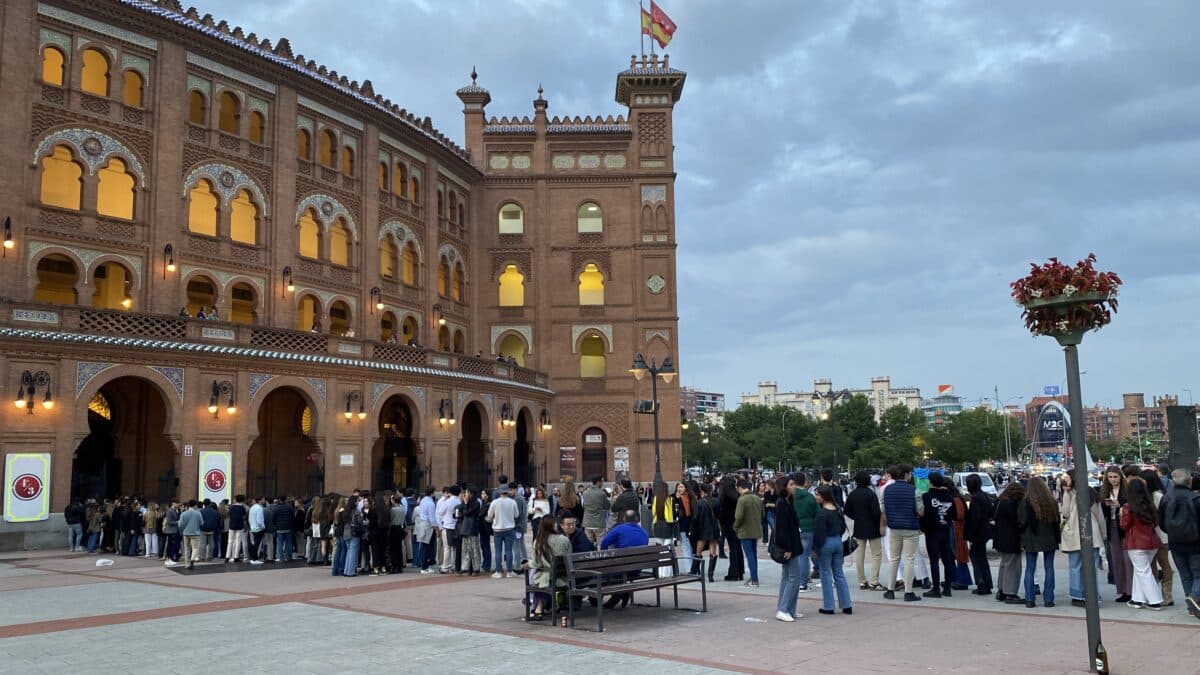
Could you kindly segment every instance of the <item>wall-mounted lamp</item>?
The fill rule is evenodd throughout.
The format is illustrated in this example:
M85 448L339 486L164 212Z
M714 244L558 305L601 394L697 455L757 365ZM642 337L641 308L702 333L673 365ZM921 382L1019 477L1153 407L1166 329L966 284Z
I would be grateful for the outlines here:
M285 290L281 297L286 298L286 293L293 292L295 291L295 286L294 284L292 270L290 266L284 266L281 271L281 279Z
M210 400L208 407L208 412L212 414L214 419L219 419L219 408L218 399L223 395L228 395L228 402L226 408L227 414L232 415L236 414L237 410L232 382L227 380L221 381L214 380L212 384L212 388Z
M541 427L543 431L548 431L552 429L552 426L549 412L545 408L540 412Z
M689 421L686 415L686 410L682 408L680 410L681 425L681 429L686 430L689 428Z
M50 376L46 371L42 370L35 372L24 370L19 379L19 390L14 402L17 408L25 408L28 414L33 415L33 398L38 387L43 387L45 392L42 404L45 409L50 410L55 406L51 390Z
M15 245L12 236L12 232L11 217L6 217L4 224L2 253L0 253L0 257L6 257L7 251L13 249Z
M367 414L365 411L361 393L357 391L352 391L347 394L346 404L344 416L347 421L351 421L355 414L352 410L352 404L358 402L358 408L357 415L359 420L366 420Z
M513 427L517 424L514 418L513 407L508 403L506 402L501 405L500 423L502 427Z
M445 326L447 322L444 314L443 309L440 304L435 304L432 308L436 321L439 326Z
M450 399L444 398L439 401L439 424L444 427L448 424L453 426L456 422L454 412Z
M382 300L381 293L381 289L377 286L371 288L369 292L372 304L371 314L374 314L374 310L383 310L385 305Z
M165 280L168 272L173 273L176 271L176 266L173 245L170 242L163 247L163 258L164 266L163 279Z

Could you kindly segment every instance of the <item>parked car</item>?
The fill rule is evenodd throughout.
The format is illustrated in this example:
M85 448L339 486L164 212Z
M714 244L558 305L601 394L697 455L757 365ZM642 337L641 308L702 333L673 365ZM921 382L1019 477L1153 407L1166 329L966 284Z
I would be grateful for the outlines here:
M967 492L966 483L967 476L972 475L976 475L980 477L982 485L982 491L993 496L998 496L997 488L989 475L981 472L956 472L952 478L953 482L959 491L965 494Z

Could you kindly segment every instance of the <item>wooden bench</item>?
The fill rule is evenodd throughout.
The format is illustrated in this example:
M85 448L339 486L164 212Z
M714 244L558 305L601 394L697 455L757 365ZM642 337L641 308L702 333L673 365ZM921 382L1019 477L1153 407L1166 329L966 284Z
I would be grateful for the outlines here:
M567 592L569 625L575 627L575 598L590 598L596 601L598 631L603 632L603 599L607 596L654 589L656 596L656 606L661 606L661 588L672 587L675 609L679 610L678 586L697 582L701 584L702 612L707 612L706 588L704 575L681 574L673 547L659 543L646 546L604 550L571 554L565 557L568 586Z

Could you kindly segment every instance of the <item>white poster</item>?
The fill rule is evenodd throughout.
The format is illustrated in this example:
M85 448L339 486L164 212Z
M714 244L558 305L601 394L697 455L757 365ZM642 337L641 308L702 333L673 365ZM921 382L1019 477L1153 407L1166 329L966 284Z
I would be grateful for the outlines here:
M209 499L216 504L225 499L231 499L231 453L216 451L199 451L199 500Z
M47 520L49 516L50 502L50 477L51 455L36 453L15 453L6 455L5 471L4 520L8 522L27 522Z

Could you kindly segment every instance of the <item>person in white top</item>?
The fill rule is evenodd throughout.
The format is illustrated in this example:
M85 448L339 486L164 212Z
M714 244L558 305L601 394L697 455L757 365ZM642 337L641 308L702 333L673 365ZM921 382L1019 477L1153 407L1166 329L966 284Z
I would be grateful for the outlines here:
M515 536L515 525L519 514L519 510L516 503L509 495L509 487L501 486L497 492L497 496L490 504L485 520L492 523L494 543L494 569L493 578L510 577L515 577L513 566L513 547Z
M548 516L552 516L551 509L551 503L543 488L539 487L535 492L533 498L529 500L527 507L527 513L531 526L531 532L537 533L541 518Z
M448 496L438 505L438 511L441 541L443 552L442 564L439 570L441 574L447 574L457 570L458 562L461 558L460 551L461 542L457 535L457 519L454 512L461 503L459 496L461 489L456 485L452 485L447 488Z

